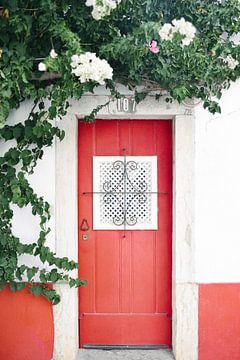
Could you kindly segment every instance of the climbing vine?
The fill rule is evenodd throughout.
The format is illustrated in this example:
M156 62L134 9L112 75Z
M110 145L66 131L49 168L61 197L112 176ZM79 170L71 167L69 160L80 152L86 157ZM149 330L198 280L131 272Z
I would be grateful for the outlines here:
M154 90L156 101L161 97L163 90L168 93L167 100L181 102L187 98L198 98L209 111L213 113L221 111L218 101L221 97L223 90L240 77L240 45L238 33L240 32L240 0L232 0L71 0L2 0L0 7L0 140L9 144L7 151L0 156L0 289L4 289L8 282L13 293L30 283L29 291L38 296L43 295L56 305L60 300L59 295L46 284L63 280L67 281L71 287L85 285L87 281L71 277L71 271L78 268L78 264L66 257L60 258L47 246L47 237L50 231L48 224L51 216L49 204L31 188L29 180L37 164L44 155L44 150L52 145L55 138L64 139L64 132L56 126L55 119L60 119L66 115L70 98L80 99L86 92L93 92L96 86L105 86L111 91L112 99L122 96L115 90L115 83L121 83L133 90L137 101L141 101L146 95ZM39 218L39 236L29 245L14 235L12 224L15 206L22 208L30 205L33 215ZM31 99L33 105L27 119L19 119L19 123L12 125L8 122L10 111L18 108L25 99ZM38 257L45 266L40 268L27 265L20 265L19 259L22 254L26 254ZM85 121L93 121L101 107L99 107L86 117Z

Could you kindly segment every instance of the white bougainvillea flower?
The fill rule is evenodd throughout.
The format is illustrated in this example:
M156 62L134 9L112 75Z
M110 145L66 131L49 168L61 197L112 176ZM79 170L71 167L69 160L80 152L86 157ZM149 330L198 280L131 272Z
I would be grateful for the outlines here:
M234 47L237 46L239 46L240 44L240 33L235 33L231 35L229 39L231 41L232 41Z
M54 59L57 58L58 54L55 52L55 49L52 49L50 52L50 57Z
M92 13L91 13L93 18L98 21L99 20L104 17L104 16L109 15L107 11L105 11L105 9L103 7L97 6L93 8Z
M196 33L196 29L191 22L186 21L184 18L179 19L181 20L176 20L176 19L172 21L173 27L174 25L173 31L176 32L177 32L184 36L184 40L183 38L182 43L184 45L188 45L192 42L194 38Z
M223 60L231 70L235 70L235 68L239 65L239 61L235 59L230 55L227 56L227 57L223 59Z
M105 59L101 59L97 57L95 53L87 52L80 55L73 55L71 58L71 62L72 72L75 76L79 78L80 82L83 83L90 81L95 81L101 85L104 85L106 79L112 79L113 74L113 70Z
M92 12L92 16L95 20L99 20L105 16L109 15L111 11L117 7L117 5L122 1L120 0L86 0L86 6L92 6L93 8Z
M189 46L191 43L193 39L188 38L184 38L183 40L182 38L182 45L185 46Z
M163 40L172 40L173 38L174 33L178 33L182 35L183 36L182 43L183 46L187 46L190 45L194 38L196 34L196 29L191 22L186 21L183 17L179 20L175 19L172 22L172 24L168 23L164 24L160 30L159 31L159 35L162 41Z
M173 35L172 31L173 27L170 23L165 23L159 31L159 35L162 40L172 40L173 36Z
M71 58L72 63L71 61L71 67L73 68L77 67L77 66L79 62L79 56L77 55L73 55Z
M38 70L41 71L46 71L47 70L47 66L42 62L41 61L38 65Z

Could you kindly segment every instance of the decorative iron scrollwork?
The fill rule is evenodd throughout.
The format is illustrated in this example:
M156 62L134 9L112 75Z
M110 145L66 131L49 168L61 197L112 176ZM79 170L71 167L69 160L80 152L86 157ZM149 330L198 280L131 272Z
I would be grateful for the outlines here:
M132 214L131 211L133 204L136 208L136 203L141 204L145 203L147 200L146 192L148 188L146 181L139 181L137 184L133 183L131 173L137 170L139 165L134 160L127 161L126 154L124 152L124 161L119 160L115 161L112 166L113 172L113 176L116 175L115 172L121 172L120 177L118 173L118 176L120 179L116 185L111 179L104 182L103 185L103 200L105 204L115 203L118 208L117 215L115 214L112 220L115 226L120 226L132 226L136 225L138 220L137 215Z

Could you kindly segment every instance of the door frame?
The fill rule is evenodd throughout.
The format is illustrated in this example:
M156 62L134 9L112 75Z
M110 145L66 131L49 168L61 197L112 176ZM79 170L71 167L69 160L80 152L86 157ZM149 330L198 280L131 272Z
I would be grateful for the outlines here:
M195 145L195 121L193 107L190 102L183 105L175 103L166 103L164 97L157 101L154 96L148 96L144 101L137 105L137 112L133 114L117 113L113 105L104 107L97 116L102 119L147 119L151 120L172 119L173 123L173 207L172 212L173 216L172 257L173 264L172 275L172 309L173 313L172 332L172 341L173 351L177 360L183 359L198 360L198 286L195 282L194 205L194 177ZM94 95L86 95L79 101L72 101L70 109L64 119L60 121L59 125L66 133L65 138L62 142L56 141L55 153L56 159L56 200L55 204L56 218L56 252L58 256L66 256L77 261L78 257L78 210L77 206L78 176L77 166L78 156L78 120L89 114L92 109L110 100L110 94L103 88L99 88ZM79 337L78 330L78 290L70 289L64 282L55 286L61 296L61 303L54 307L54 326L55 330L54 353L54 360L59 360L65 358L69 360L75 360L78 352ZM125 88L119 88L127 97L133 94ZM77 275L76 270L73 274Z

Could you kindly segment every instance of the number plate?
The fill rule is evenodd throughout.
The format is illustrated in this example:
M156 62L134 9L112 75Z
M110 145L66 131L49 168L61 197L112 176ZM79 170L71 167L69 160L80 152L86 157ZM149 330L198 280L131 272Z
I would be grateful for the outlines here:
M118 99L113 102L109 104L109 113L113 114L120 113L136 113L137 109L136 110L137 105L135 100L134 97L126 97L124 98Z

